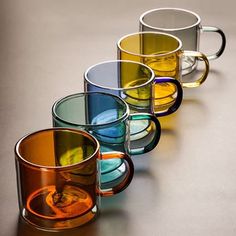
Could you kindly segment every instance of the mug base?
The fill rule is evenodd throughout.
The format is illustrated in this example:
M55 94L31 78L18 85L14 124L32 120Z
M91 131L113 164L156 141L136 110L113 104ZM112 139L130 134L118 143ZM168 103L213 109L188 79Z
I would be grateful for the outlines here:
M98 213L98 207L95 205L92 209L84 214L74 218L70 219L62 219L54 220L44 219L34 215L29 212L24 208L22 211L21 216L27 223L36 228L40 230L53 232L57 232L63 230L75 228L83 225L94 220L97 217Z

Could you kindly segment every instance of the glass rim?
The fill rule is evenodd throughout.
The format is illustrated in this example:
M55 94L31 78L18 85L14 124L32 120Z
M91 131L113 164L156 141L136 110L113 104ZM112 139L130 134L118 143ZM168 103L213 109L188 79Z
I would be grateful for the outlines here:
M141 24L155 30L160 30L172 32L170 31L179 31L189 29L194 27L200 24L201 20L200 16L196 13L192 11L186 9L180 8L170 8L166 7L168 8L158 8L149 10L145 12L140 16L139 20L140 24ZM194 23L190 25L183 27L174 28L170 28L156 27L146 23L144 20L144 17L151 13L160 11L164 11L162 10L166 10L175 11L184 12L196 17L197 21Z
M165 56L178 52L182 47L182 41L177 37L173 35L167 33L152 31L144 31L142 32L137 32L129 34L127 34L122 37L118 40L117 45L118 49L122 52L124 52L128 54L140 57L150 58L157 57L161 57ZM164 53L156 54L147 54L135 53L127 50L122 47L121 48L121 43L123 40L128 38L132 36L142 35L144 34L162 35L163 35L173 39L177 41L178 43L179 44L177 48L168 52Z
M129 115L129 107L127 103L124 100L117 96L112 94L101 92L80 92L82 93L77 93L71 94L67 96L63 97L59 99L53 104L52 109L52 117L68 125L75 126L83 127L88 128L104 128L109 127L121 122L126 119ZM112 97L117 101L117 100L125 107L125 111L123 115L119 118L113 121L101 124L83 124L72 122L69 121L64 119L60 116L57 114L56 110L59 105L65 101L66 101L72 98L81 97L87 95L91 95L93 94L98 94L107 96Z
M148 66L142 63L134 61L126 60L109 60L98 63L97 63L89 67L84 73L84 77L85 81L94 86L99 88L104 89L115 91L127 91L144 87L152 82L155 78L155 74L153 70ZM141 66L144 67L149 70L151 74L150 79L144 83L143 84L127 88L119 88L103 86L99 84L92 82L88 77L88 73L94 68L102 65L109 64L111 63L125 63L136 64Z
M17 160L23 164L32 168L37 169L35 170L41 169L45 171L50 170L65 171L73 169L80 166L84 164L90 160L99 153L100 145L96 138L94 137L90 134L85 131L70 128L60 127L52 127L54 128L50 128L38 130L27 134L20 138L15 145L15 149L14 149L16 157ZM28 139L29 138L42 133L52 132L56 132L54 131L60 131L74 133L81 135L89 139L93 142L96 147L92 155L88 157L84 160L74 164L63 166L52 166L42 165L36 164L25 159L20 153L19 149L23 141Z

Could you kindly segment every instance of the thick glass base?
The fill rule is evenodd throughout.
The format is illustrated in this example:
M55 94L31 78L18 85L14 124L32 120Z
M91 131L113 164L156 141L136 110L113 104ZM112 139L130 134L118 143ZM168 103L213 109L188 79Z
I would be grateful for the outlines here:
M85 190L81 188L74 186L68 185L64 185L61 192L56 191L56 185L49 185L42 188L40 188L30 194L27 199L26 206L22 211L22 215L25 220L32 225L40 229L51 231L55 231L77 227L86 223L93 219L96 215L97 211L96 200Z
M51 220L41 218L37 216L33 215L24 208L22 211L21 217L28 223L34 227L41 230L55 232L63 230L75 228L83 225L94 220L97 217L98 213L98 209L96 205L91 209L91 210L83 215L71 219Z

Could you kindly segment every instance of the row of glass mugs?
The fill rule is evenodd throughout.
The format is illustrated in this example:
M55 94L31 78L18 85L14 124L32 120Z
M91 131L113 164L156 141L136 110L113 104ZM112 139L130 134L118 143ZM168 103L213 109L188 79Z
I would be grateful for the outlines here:
M84 93L73 94L60 99L54 103L52 108L53 128L43 130L27 135L18 141L15 147L17 178L20 212L25 220L37 227L46 230L56 230L77 227L95 218L98 212L98 196L109 196L117 193L125 189L133 178L134 168L130 156L145 153L154 149L159 142L161 130L157 117L169 115L177 110L181 104L183 96L183 88L197 87L206 80L209 70L209 64L208 59L215 59L223 53L226 42L224 33L216 27L202 27L199 16L192 12L181 9L165 8L152 10L145 13L140 17L140 32L124 36L117 43L118 56L117 60L103 62L92 66L84 72ZM200 34L201 30L205 32L216 32L220 34L222 39L222 45L216 54L206 56L198 51ZM196 68L198 59L204 61L205 69L201 76L196 81L182 82L182 75L190 73Z

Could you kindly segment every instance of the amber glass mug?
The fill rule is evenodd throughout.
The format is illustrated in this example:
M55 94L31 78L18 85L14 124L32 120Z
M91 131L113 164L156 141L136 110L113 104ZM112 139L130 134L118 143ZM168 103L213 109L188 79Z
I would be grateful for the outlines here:
M121 38L117 43L118 59L123 60L127 60L136 61L144 64L150 67L154 72L156 77L173 77L181 83L183 88L191 88L200 86L206 79L208 75L209 71L209 63L207 57L203 54L197 51L186 51L182 50L182 44L181 40L174 36L169 34L157 32L148 31L146 32L139 32L127 35ZM182 82L182 61L184 56L190 56L195 58L198 60L203 61L205 65L205 69L198 79L194 81ZM172 103L175 99L173 95L176 93L176 87L169 83L163 83L161 84L156 84L155 89L155 94L157 99L162 106L167 106Z
M73 228L84 224L94 219L98 212L98 196L108 196L116 194L123 190L128 186L132 179L134 171L132 160L126 154L119 152L113 152L101 154L98 141L91 135L84 131L65 128L52 128L35 132L25 136L18 141L15 147L15 155L17 179L18 189L19 205L21 216L29 223L36 227L44 230L55 231L63 229ZM126 175L122 182L111 188L101 190L99 186L100 173L97 167L97 159L111 159L119 157L127 163Z

